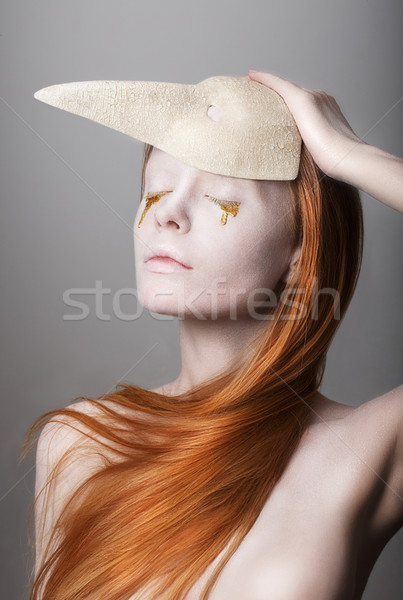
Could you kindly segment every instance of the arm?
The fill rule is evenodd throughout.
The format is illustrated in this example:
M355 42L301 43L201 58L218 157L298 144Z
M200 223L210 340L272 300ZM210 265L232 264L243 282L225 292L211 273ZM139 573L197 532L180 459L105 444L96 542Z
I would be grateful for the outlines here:
M380 149L366 144L363 142L354 146L343 162L343 172L342 177L336 177L358 188L372 196L386 205L387 205L403 214L403 159L399 158Z
M395 410L396 422L396 428L397 432L396 435L395 458L394 463L395 467L391 479L391 487L395 489L399 493L401 502L401 516L403 521L403 384L398 387L390 391L387 395L389 400L392 405L392 410Z
M365 192L398 211L403 213L403 159L367 144L356 135L344 117L334 98L319 90L308 90L279 76L259 71L249 71L249 78L273 89L282 96L292 113L304 142L316 163L323 172L332 177L350 184ZM360 407L360 417L368 411L374 416L373 424L385 423L383 435L375 440L369 440L370 447L378 443L394 454L387 483L390 488L387 494L379 511L379 519L382 527L394 520L401 523L403 519L403 385L402 385L366 404L365 409ZM368 423L368 431L362 431L362 439L373 431L371 423ZM360 424L359 421L354 428L355 434Z
M403 419L403 384L383 394L363 403L340 420L330 422L338 436L330 435L327 446L323 445L323 471L327 474L322 483L326 493L327 501L335 515L341 509L348 517L357 542L361 547L363 560L365 555L375 561L387 541L403 526L403 438L401 426Z
M258 71L249 71L249 78L273 89L282 96L294 117L302 138L317 165L325 174L354 186L403 214L403 159L367 144L355 134L346 120L334 98L321 90L308 90L279 76Z
M356 413L357 421L354 428L355 435L359 434L360 427L365 427L366 431L363 431L363 438L366 442L368 448L372 448L379 457L386 453L390 455L383 493L380 497L379 504L374 512L371 525L373 530L378 536L383 537L386 533L390 538L403 524L403 384L360 406Z
M42 430L37 444L36 459L35 498L37 498L35 506L35 577L44 559L48 542L57 520L67 502L73 495L83 481L89 477L95 468L99 467L100 463L99 457L90 451L95 445L81 432L73 428L83 429L83 425L67 416L61 415L49 421ZM94 410L93 406L85 400L68 406L69 409L78 410L87 414ZM66 459L61 469L55 470L56 466L67 452ZM46 485L49 477L53 478L51 486ZM53 551L57 544L53 543L51 547Z

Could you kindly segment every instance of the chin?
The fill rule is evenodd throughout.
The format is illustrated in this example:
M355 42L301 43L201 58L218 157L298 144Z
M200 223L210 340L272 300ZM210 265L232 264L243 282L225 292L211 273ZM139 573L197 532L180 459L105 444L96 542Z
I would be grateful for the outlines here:
M175 317L179 317L179 308L174 298L155 297L155 295L145 292L138 291L137 297L138 301L144 309L157 314L165 315Z

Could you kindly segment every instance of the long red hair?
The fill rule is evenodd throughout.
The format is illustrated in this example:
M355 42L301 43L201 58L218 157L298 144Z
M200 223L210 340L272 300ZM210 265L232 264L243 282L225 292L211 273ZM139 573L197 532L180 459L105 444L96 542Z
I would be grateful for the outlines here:
M80 397L98 408L96 414L68 408L48 412L37 419L27 434L23 450L49 419L83 429L83 435L105 455L103 466L86 478L60 514L53 532L55 544L47 553L32 583L30 600L61 600L86 599L126 600L135 594L140 598L182 599L215 559L219 559L202 593L201 600L206 600L220 572L253 525L296 448L311 416L311 403L323 377L327 350L353 295L361 265L363 238L362 209L358 190L322 174L303 144L299 175L290 185L294 202L292 215L294 238L302 244L300 257L291 277L281 290L281 299L271 316L270 324L247 351L222 374L180 395L166 396L126 383L117 384L113 392L95 399ZM143 196L145 168L153 146L145 145L141 191ZM50 487L55 473L48 478Z

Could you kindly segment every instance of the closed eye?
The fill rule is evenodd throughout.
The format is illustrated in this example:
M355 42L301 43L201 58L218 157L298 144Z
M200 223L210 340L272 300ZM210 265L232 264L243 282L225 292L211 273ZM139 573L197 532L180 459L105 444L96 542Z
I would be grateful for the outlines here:
M163 191L147 193L144 197L143 199L148 200L153 200L157 198L159 196L163 197L162 196L173 191L174 190L169 190L167 191Z
M235 207L239 206L240 204L239 202L219 199L213 196L206 194L203 196L208 198L213 202L221 206L221 205L225 205ZM161 191L148 193L145 195L145 199L149 199L148 200L156 198L157 196L161 196L162 194L166 194L173 191L174 190L171 190L167 191Z
M227 223L227 218L229 213L233 218L238 214L240 202L223 200L220 200L210 195L205 194L207 195L203 196L206 197L213 202L219 205L222 211L221 220L221 224L224 225Z
M203 196L218 205L221 209L223 211L221 217L221 224L224 225L227 223L227 218L229 213L233 218L238 214L239 210L240 202L224 200L222 200L210 195L206 194ZM146 208L140 221L139 227L144 217L145 213L148 209L153 203L158 201L162 196L173 191L172 189L168 191L156 192L146 194L145 198L146 202Z
M238 207L240 204L240 202L226 200L222 200L218 199L213 196L207 194L203 196L208 198L215 203L221 206L222 205L230 206L234 207Z

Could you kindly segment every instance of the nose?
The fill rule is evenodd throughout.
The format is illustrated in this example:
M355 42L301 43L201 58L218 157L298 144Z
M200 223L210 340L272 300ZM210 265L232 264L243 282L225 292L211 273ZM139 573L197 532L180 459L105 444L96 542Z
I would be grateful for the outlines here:
M190 227L190 221L184 198L182 198L177 192L173 191L161 197L159 201L155 204L154 217L155 224L158 230L167 229L179 230L182 233L186 233Z

